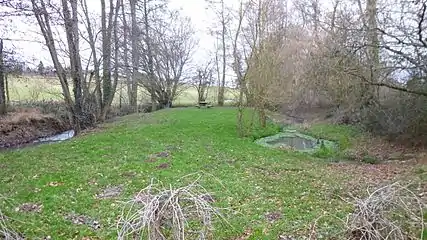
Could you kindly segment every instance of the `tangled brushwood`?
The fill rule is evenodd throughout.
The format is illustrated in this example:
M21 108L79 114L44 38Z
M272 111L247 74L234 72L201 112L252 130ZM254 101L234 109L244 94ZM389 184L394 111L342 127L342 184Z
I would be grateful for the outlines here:
M4 215L2 211L0 209L0 239L5 240L23 240L24 238L13 229L8 223L8 218Z
M423 220L423 210L426 206L412 191L398 183L393 184L382 187L369 194L368 197L362 199L356 198L354 202L355 208L354 212L348 216L346 223L348 239L357 240L394 240L423 239L423 232L425 229L425 224Z
M124 203L123 212L118 224L118 239L141 239L156 240L171 239L176 240L191 239L208 240L213 238L213 220L218 217L224 219L216 208L212 206L214 199L203 187L198 184L197 180L186 186L177 188L173 188L172 186L166 187L160 183L151 182L149 186L142 190L129 201Z

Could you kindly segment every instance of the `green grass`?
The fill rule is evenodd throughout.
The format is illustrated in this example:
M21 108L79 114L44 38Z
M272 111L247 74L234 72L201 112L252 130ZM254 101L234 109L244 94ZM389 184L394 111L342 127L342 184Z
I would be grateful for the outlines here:
M48 77L50 78L36 77L10 77L9 82L10 101L30 101L53 100L58 100L62 99L60 82L56 78ZM175 105L192 105L197 103L198 96L195 88L188 86L181 90L179 95L174 102ZM117 91L115 95L114 103L118 104L121 97L123 102L127 102L126 84L119 83L117 87ZM218 88L213 86L209 88L207 101L216 103L217 101ZM237 97L237 92L232 89L226 89L225 94L225 100L234 101ZM146 91L139 87L139 100L142 104L150 99Z
M233 239L242 235L245 230L251 229L252 234L249 239L257 240L266 239L278 239L278 235L308 235L310 224L326 212L342 217L348 212L349 206L334 196L341 192L340 180L346 176L328 174L325 162L316 160L308 155L265 148L254 143L253 138L276 132L278 128L270 123L266 131L256 127L252 135L242 139L237 137L236 120L236 108L214 108L210 109L173 109L160 111L150 115L132 115L106 126L102 131L81 136L70 141L10 152L0 153L0 194L9 200L1 203L0 208L14 220L13 224L30 239L40 238L50 235L54 239L80 239L87 236L95 236L99 239L114 239L116 220L120 213L119 200L127 199L144 187L154 178L166 183L178 186L194 180L189 174L198 173L204 176L200 182L206 189L214 194L216 206L230 208L224 212L230 224L216 224L215 239ZM74 225L63 217L70 212L90 216L101 221L102 229L94 230L85 225ZM126 191L117 199L98 200L93 196L107 186L124 184ZM44 204L42 213L31 213L15 212L15 207L27 202ZM146 162L150 155L161 151L170 151L171 156L154 162ZM337 219L331 218L318 221L318 229L329 229ZM278 212L283 217L272 223L268 222L264 216L269 212ZM170 168L158 169L157 165L168 162ZM48 186L50 182L60 182L64 185ZM134 172L136 176L130 177L128 172Z
M306 130L303 131L308 134L320 138L326 139L328 140L335 141L338 143L341 150L344 150L351 147L354 140L362 135L362 131L353 126L347 125L342 125L320 124L315 124Z

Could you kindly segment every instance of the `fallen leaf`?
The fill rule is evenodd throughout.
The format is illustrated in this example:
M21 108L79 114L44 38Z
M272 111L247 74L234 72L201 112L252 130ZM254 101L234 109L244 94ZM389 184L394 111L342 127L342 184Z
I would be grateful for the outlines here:
M50 182L46 185L53 187L55 187L65 184L62 182Z
M96 180L92 179L93 180L89 180L88 183L90 185L97 185L97 184Z

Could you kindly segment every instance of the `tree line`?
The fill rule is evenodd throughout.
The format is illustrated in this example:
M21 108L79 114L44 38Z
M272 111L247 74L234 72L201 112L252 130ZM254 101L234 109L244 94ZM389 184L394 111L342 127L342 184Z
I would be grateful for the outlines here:
M4 19L17 16L24 17L38 26L40 35L50 55L55 72L61 85L62 93L76 131L104 121L113 101L119 79L125 79L129 102L136 113L138 109L138 102L140 98L138 88L143 88L150 96L153 109L169 107L182 89L180 88L189 78L189 64L197 42L192 24L189 18L183 16L180 12L169 7L167 1L148 0L144 1L128 0L103 0L97 1L101 10L95 13L86 0L72 0L50 1L41 0L15 1L1 1L4 10L0 15ZM83 45L89 49L88 56L82 56ZM42 71L45 67L39 63L38 70ZM0 97L0 103L6 102Z

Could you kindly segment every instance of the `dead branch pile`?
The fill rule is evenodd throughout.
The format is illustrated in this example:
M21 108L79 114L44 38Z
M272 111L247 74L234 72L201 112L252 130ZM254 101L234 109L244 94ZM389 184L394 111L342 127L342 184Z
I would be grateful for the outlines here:
M5 240L21 240L25 239L21 237L8 223L8 218L3 214L1 210L0 211L0 239Z
M348 239L361 240L394 240L423 239L422 234L425 228L425 224L423 220L423 209L425 206L416 195L412 191L398 183L394 183L380 188L371 193L368 192L368 197L364 198L354 198L355 210L348 217L346 223Z
M213 217L222 217L217 209L211 205L214 201L212 195L208 194L204 188L198 184L197 180L192 183L184 187L174 188L171 186L165 187L160 183L153 183L153 180L150 185L142 190L129 201L124 203L122 215L119 221L118 228L118 239L143 239L156 240L171 239L175 240L192 239L213 239L212 233L213 227Z

